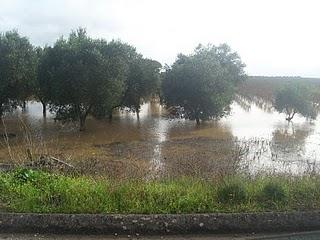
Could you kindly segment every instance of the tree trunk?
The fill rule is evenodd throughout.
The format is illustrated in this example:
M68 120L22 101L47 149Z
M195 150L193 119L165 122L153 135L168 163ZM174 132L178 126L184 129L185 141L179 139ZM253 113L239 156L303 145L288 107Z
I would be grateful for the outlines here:
M43 118L46 118L46 103L43 101L41 101L43 109Z
M200 112L200 108L201 107L197 106L194 111L194 114L197 126L198 125L200 125L200 117L201 113L200 115L201 110Z
M23 100L22 111L25 112L26 110L26 105L27 105L25 100L24 102Z
M86 115L82 115L84 116L80 116L80 129L78 130L83 131L85 130L85 127Z
M80 129L78 130L83 131L85 130L85 124L86 118L90 112L92 107L92 105L91 105L86 109L87 110L82 113L80 109L80 106L78 106L78 110L80 123Z
M136 114L138 122L140 119L139 112L141 111L138 109L136 109Z
M286 120L290 122L293 118L296 113L295 110L292 114L292 115L289 114L286 119Z
M1 102L0 104L0 121L2 119L3 115L3 107Z
M199 125L200 125L200 121L199 116L196 116L196 124Z

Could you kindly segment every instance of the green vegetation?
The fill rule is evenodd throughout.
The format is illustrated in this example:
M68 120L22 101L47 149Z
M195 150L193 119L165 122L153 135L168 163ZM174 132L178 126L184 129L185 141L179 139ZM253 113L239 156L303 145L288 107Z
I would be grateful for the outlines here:
M67 40L63 39L59 39L51 49L49 47L46 61L49 61L48 68L44 73L50 76L48 85L51 87L51 94L50 105L51 111L56 112L56 119L61 120L77 120L80 124L80 130L84 130L86 117L90 114L94 116L98 109L98 113L111 111L113 106L120 101L124 90L124 84L125 78L123 66L118 58L112 58L105 56L106 42L102 41L96 41L88 37L86 33L82 28L77 31L72 32Z
M31 92L33 84L36 78L36 55L34 51L34 47L30 44L27 38L21 36L15 31L10 31L5 33L0 33L0 117L2 117L5 112L10 111L18 106L24 105L24 103Z
M87 116L101 119L112 118L113 109L125 109L136 113L138 119L141 104L151 99L160 97L162 103L177 117L193 120L198 124L202 121L220 118L229 113L231 103L236 99L244 104L251 101L264 102L287 115L286 120L291 121L297 112L307 118L315 119L320 105L320 79L307 79L296 77L251 77L247 78L244 71L245 66L238 55L227 45L199 45L191 55L179 54L176 61L162 71L160 62L143 57L133 46L117 40L94 39L88 36L85 29L80 28L67 36L59 38L52 46L36 47L15 31L0 33L0 117L18 107L24 108L26 101L35 99L42 103L44 118L48 109L55 114L55 120L79 122L79 130L84 130ZM159 154L166 168L159 176L150 174L150 166L142 159L132 157L134 153L126 143L114 141L105 145L97 141L77 155L90 154L90 158L78 163L80 167L69 166L74 175L49 172L26 169L18 169L8 173L0 172L0 211L16 212L61 213L193 213L281 211L320 209L320 176L264 176L252 177L236 175L239 163L249 150L249 145L239 145L230 134L208 131L204 137L176 139L157 143ZM9 143L8 133L4 124L4 142L2 146L7 147L11 161L28 160L26 167L40 167L47 157L52 160L43 144L39 144L40 150L33 151L34 145L25 125L21 128L28 134L25 138L26 148L22 150L24 158L13 157L15 153ZM294 144L298 141L304 141L308 134L296 131L291 135L274 132L273 142L284 141L299 148L304 144ZM149 150L145 141L139 141L149 135L139 131L139 140L136 146L143 146L142 155L155 154L155 149ZM257 145L269 144L271 150L278 145L263 141ZM223 134L223 140L210 137ZM104 161L97 161L96 150ZM145 180L150 177L160 177L154 180ZM68 147L62 147L63 155ZM285 154L290 150L286 145ZM131 159L127 163L122 158Z
M294 112L298 112L302 115L308 118L314 118L319 111L320 101L320 78L288 77L277 77L255 76L249 76L243 84L239 85L238 92L240 98L236 99L239 104L245 107L245 103L253 103L265 110L271 110L274 106L279 112L283 112L287 114L287 119L290 120Z
M161 64L154 60L144 58L141 54L137 53L135 48L119 41L112 41L108 42L103 39L93 39L88 36L85 29L80 28L76 31L72 31L67 38L60 37L53 46L35 47L30 44L27 38L20 36L16 31L0 33L0 117L4 113L12 110L19 106L24 107L27 99L35 99L41 102L43 107L43 116L46 117L47 107L54 114L56 120L79 122L80 130L84 130L86 118L90 115L97 118L111 117L114 108L127 108L132 111L139 113L141 104L152 96L160 93L160 74Z
M129 66L129 73L126 84L127 88L124 95L121 105L121 107L126 107L133 111L137 113L137 117L139 117L140 107L141 103L148 100L152 95L159 94L160 84L160 75L159 73L162 66L159 62L150 59L146 59L138 58L131 62Z
M98 40L88 37L84 29L79 29L70 34L68 39L59 39L53 46L43 50L44 53L40 59L39 69L38 86L37 96L43 104L45 114L45 105L48 101L50 105L50 111L56 113L56 119L65 121L67 120L78 121L80 124L80 130L84 130L87 116L91 115L98 118L103 118L112 115L112 110L116 107L127 107L138 112L140 108L141 100L146 98L153 94L158 85L159 73L161 64L148 59L143 59L141 55L137 53L134 48L124 43L113 41L109 43L104 40Z
M49 212L70 213L187 213L220 212L241 212L311 210L320 209L320 180L319 176L291 177L278 177L274 176L250 178L246 177L229 177L225 180L206 180L183 178L173 180L127 181L114 181L100 178L96 179L83 176L69 176L24 169L19 169L12 172L0 174L0 205L2 210L18 212L34 212L45 213Z
M162 103L179 111L180 117L199 121L222 117L229 112L229 107L234 98L235 89L245 79L244 66L239 56L225 44L219 46L209 45L205 46L199 45L191 55L179 54L176 62L163 73L162 84L160 79L161 64L155 60L143 58L134 47L120 41L107 41L103 39L94 39L88 36L85 29L80 28L69 34L68 38L61 37L52 46L40 47L35 47L30 44L27 38L21 36L16 32L7 32L0 35L0 91L1 95L0 104L0 114L13 109L18 106L25 106L27 99L35 99L41 102L43 107L43 116L46 117L47 107L54 114L56 120L79 122L80 130L85 130L85 121L89 115L98 118L112 118L112 113L115 108L126 109L137 113L139 119L140 105L152 97L161 95Z
M248 76L245 82L239 86L238 93L242 96L249 100L253 100L255 98L260 98L268 102L274 102L275 93L280 89L287 85L292 84L302 84L307 85L312 87L314 96L320 96L320 78L310 78L283 76L284 77L272 76ZM319 101L314 101L317 102Z
M283 203L288 199L288 193L283 183L271 180L271 181L265 184L262 189L258 197L262 203L268 206L272 206L272 204Z
M313 103L312 98L312 92L307 86L295 83L291 83L290 85L287 85L278 91L275 96L275 100L274 105L275 109L279 112L285 112L287 116L285 120L291 121L296 113L298 113L307 118L315 119L317 115L317 112Z
M47 109L47 105L49 102L51 98L51 86L50 81L51 77L47 70L50 67L48 59L48 52L50 48L48 47L44 47L46 48L36 48L37 60L37 73L36 80L34 83L33 89L32 93L36 99L40 101L43 107L43 115L44 119L46 117Z
M217 198L220 203L231 204L240 204L246 201L247 195L246 191L245 186L241 181L234 181L236 180L230 181L230 180L220 185L217 191Z
M180 54L175 62L172 66L167 68L163 78L162 87L162 95L163 101L168 107L172 107L179 110L180 116L191 120L195 120L199 124L201 120L207 120L224 116L228 111L234 96L236 86L245 79L245 75L243 69L245 65L241 61L240 57L234 52L233 53L228 45L224 44L217 47L212 45L205 46L199 45L193 54L188 56Z

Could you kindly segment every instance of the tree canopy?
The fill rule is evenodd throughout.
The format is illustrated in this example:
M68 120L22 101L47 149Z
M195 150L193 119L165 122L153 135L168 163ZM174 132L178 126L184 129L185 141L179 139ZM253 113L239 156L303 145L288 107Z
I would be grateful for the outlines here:
M51 70L51 60L49 55L49 47L43 47L45 48L38 47L37 49L36 47L37 59L37 73L36 80L33 89L34 98L35 97L40 101L43 106L43 117L47 117L46 116L47 105L52 97L52 83L50 82L51 76L50 74Z
M174 64L170 67L166 67L165 72L161 72L162 65L154 60L146 58L139 54L133 46L122 42L113 40L109 42L103 39L94 39L88 36L85 29L80 28L71 32L67 38L61 37L51 46L39 47L35 48L29 42L27 38L21 36L15 31L5 33L0 35L0 116L4 112L20 105L30 97L36 98L42 103L44 118L48 105L50 111L55 113L55 119L65 121L79 121L81 130L85 129L85 122L88 115L98 118L104 118L112 115L113 108L124 108L136 112L138 118L141 104L154 95L161 95L162 102L169 107L178 108L182 117L198 121L221 117L228 113L237 85L245 79L244 66L239 56L225 44L219 46L209 45L205 46L199 45L191 55L180 54Z
M145 59L140 57L130 62L129 67L129 71L126 82L126 89L122 103L122 106L134 111L138 114L136 115L139 116L140 106L142 102L147 100L152 94L156 94L159 90L160 84L160 73L161 65L159 62L149 59Z
M291 121L295 115L298 113L307 118L314 119L316 118L317 114L316 108L312 101L312 90L307 86L303 84L296 83L292 83L288 84L277 92L275 97L274 106L277 111L281 113L286 113L286 120Z
M171 67L167 67L162 82L162 101L169 107L178 108L181 116L187 119L194 120L198 123L203 120L222 117L229 111L229 107L232 101L237 85L244 80L246 76L243 69L244 65L237 53L233 52L228 45L224 44L219 46L210 45L206 46L200 45L196 48L193 54L189 55L180 54Z
M125 81L125 88L123 96L120 102L114 105L114 108L118 107L123 108L127 108L132 111L139 113L141 103L153 94L159 92L160 84L160 74L161 64L155 60L144 58L141 54L137 53L136 49L128 44L113 40L106 45L101 45L101 50L104 55L112 58L116 58L124 67Z
M84 130L86 117L90 114L98 116L111 110L113 106L120 102L124 89L125 74L124 67L116 57L107 57L102 51L102 47L108 43L94 40L88 37L84 29L79 29L70 34L68 39L61 38L55 43L53 47L47 49L44 61L46 68L45 72L49 78L49 84L51 88L50 110L56 113L56 119L61 120L78 120L80 123L80 130Z
M4 112L23 105L29 99L36 99L43 104L43 116L46 117L47 105L51 112L55 113L55 119L66 121L71 120L80 122L80 130L84 129L86 119L89 114L97 118L103 118L111 115L114 108L126 108L139 113L141 103L153 94L159 92L160 80L159 75L161 64L154 60L143 58L133 46L119 41L113 40L109 42L103 39L94 39L88 36L85 29L80 28L72 33L66 38L61 37L51 46L33 48L26 37L22 37L15 31L11 31L0 34L0 117Z
M33 47L27 38L20 36L18 32L14 31L9 31L4 33L0 33L0 117L7 111L9 111L26 101L26 98L32 94L32 89L36 76L36 55Z

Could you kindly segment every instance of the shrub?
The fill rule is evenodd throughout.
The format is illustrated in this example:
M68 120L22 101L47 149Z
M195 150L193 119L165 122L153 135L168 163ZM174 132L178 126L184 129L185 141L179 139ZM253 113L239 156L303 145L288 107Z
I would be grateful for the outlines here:
M1 208L2 202L4 202L8 200L8 198L5 193L9 191L8 190L10 187L10 183L9 183L7 178L5 177L7 176L1 175L0 176L0 210Z
M294 184L292 184L290 203L290 205L294 206L294 208L303 209L314 209L319 208L319 182L316 181L318 180L305 178L294 182Z
M6 178L4 177L6 176L0 175L0 192L4 190L6 186L7 184L8 186L8 182Z
M265 205L267 205L281 203L285 202L288 198L288 194L284 186L277 182L273 182L271 181L264 185L258 197L261 202Z
M19 169L15 171L14 176L14 180L18 183L22 184L24 183L37 181L36 180L39 175L39 173L38 171L34 171L30 169Z
M240 204L245 202L247 198L247 194L245 186L240 182L226 182L222 184L224 185L219 186L218 190L217 191L217 197L219 202L225 204Z

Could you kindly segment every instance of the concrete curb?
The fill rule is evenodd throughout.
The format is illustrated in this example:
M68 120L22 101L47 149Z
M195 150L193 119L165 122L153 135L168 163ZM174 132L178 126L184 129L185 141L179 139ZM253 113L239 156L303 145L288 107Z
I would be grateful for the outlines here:
M10 232L19 233L48 233L95 234L138 234L142 235L163 234L213 233L252 233L294 231L301 231L320 230L320 211L314 211L312 212L304 212L276 213L268 212L264 213L208 214L174 214L142 215L138 214L122 215L80 214L30 214L8 213L0 213L0 233L6 233Z

